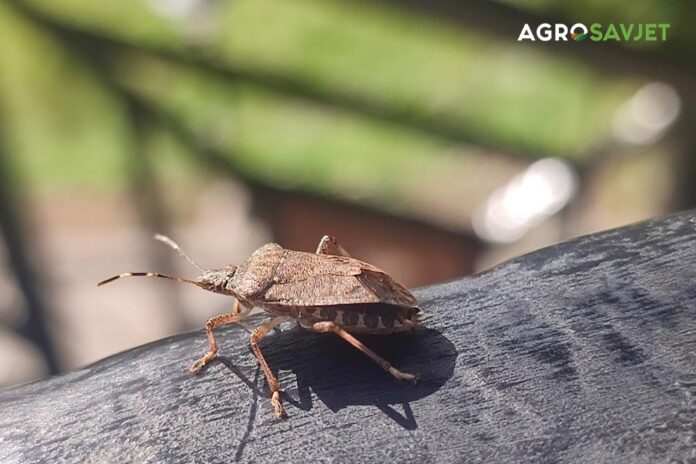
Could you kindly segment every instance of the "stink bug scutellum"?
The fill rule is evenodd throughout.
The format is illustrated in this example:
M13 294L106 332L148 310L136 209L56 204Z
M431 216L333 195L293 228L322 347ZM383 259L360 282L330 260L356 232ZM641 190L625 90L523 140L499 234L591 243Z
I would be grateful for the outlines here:
M250 341L252 349L265 374L272 395L271 402L279 419L286 416L281 402L279 383L271 371L258 346L259 340L280 323L290 318L296 319L301 327L319 333L334 333L362 352L397 379L415 383L417 376L398 370L351 335L354 334L387 334L412 331L420 324L421 311L418 307L416 298L404 287L380 269L351 257L333 237L323 236L315 253L288 250L273 242L258 249L239 267L230 265L218 270L206 270L186 255L177 244L165 236L158 234L155 238L169 245L201 271L202 275L195 280L169 276L153 272L128 272L106 279L97 285L102 285L123 277L138 276L152 276L193 284L210 291L235 297L233 312L208 319L205 327L209 344L209 351L188 369L195 374L205 365L215 358L218 348L213 330L220 325L236 323L246 318L253 307L261 308L274 317L257 327L251 334Z

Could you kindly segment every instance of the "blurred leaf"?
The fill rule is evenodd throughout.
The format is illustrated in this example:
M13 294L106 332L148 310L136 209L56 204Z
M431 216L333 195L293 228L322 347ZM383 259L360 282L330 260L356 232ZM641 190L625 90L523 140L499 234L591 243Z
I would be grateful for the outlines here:
M474 141L509 150L539 155L579 156L608 136L612 111L631 91L635 84L608 80L578 62L546 56L543 52L508 40L497 40L471 32L462 32L431 19L361 2L357 5L341 2L302 0L287 2L272 0L201 2L203 12L191 19L198 21L202 15L212 16L204 41L187 36L191 25L184 20L161 16L159 23L144 11L150 3L130 2L116 6L109 3L98 8L89 2L52 2L33 0L40 6L63 20L135 43L154 44L184 53L186 43L195 48L197 56L214 57L220 64L270 72L273 76L284 76L339 95L353 95L373 105L382 105L398 112L443 120L476 134ZM153 22L152 30L131 23L142 16ZM116 22L110 19L114 14L127 20Z
M80 62L51 37L30 24L0 2L0 85L0 105L9 150L19 167L28 174L35 187L44 188L67 184L77 186L113 185L119 181L124 152L129 149L124 126L125 122L118 101L100 85L90 69Z

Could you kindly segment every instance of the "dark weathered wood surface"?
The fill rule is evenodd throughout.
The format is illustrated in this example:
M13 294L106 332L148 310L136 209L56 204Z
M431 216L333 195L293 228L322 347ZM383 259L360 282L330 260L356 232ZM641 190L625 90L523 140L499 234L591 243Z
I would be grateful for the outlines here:
M202 330L173 337L113 356L79 371L0 392L0 462L111 462L226 463L235 460L261 462L593 462L692 462L696 455L696 214L691 212L578 239L532 253L471 278L426 288L415 292L430 315L426 329L413 335L366 339L368 343L400 367L423 375L417 387L396 382L335 336L308 334L294 327L268 337L262 345L273 368L280 372L289 419L280 423L273 415L262 375L247 346L248 334L241 326L220 330L222 359L196 378L187 373L185 367L205 351L206 343Z

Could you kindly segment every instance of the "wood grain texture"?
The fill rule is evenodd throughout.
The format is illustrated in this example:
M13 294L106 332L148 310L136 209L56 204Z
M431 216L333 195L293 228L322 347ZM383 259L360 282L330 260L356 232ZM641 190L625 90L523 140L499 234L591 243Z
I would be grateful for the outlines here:
M696 457L696 214L689 212L575 240L526 255L474 277L421 289L415 293L428 313L427 328L410 335L361 338L401 369L422 374L417 387L397 382L335 336L311 334L290 326L261 342L272 368L279 370L289 420L279 422L273 415L263 377L248 347L248 332L240 326L220 330L221 362L214 362L198 377L190 376L185 367L207 349L203 331L175 336L110 357L84 369L0 392L0 461L12 463L39 462L225 463L234 461L257 462L586 462L591 463L692 462Z

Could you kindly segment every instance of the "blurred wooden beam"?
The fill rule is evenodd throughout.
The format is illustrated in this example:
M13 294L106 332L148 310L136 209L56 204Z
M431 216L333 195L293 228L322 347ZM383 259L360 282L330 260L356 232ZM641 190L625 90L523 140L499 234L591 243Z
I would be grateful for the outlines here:
M693 455L694 397L696 393L696 321L693 309L696 305L696 213L689 212L584 237L525 255L477 276L417 290L416 294L429 317L424 328L405 336L363 337L364 342L400 368L422 375L417 386L397 382L337 336L313 334L291 327L263 339L261 346L272 369L279 372L288 419L281 422L274 416L263 377L248 347L249 334L240 324L219 329L220 358L197 377L188 373L185 368L208 348L203 330L174 336L112 356L82 370L0 392L0 454L9 462L273 462L296 463L333 462L535 462L594 463L687 462Z

